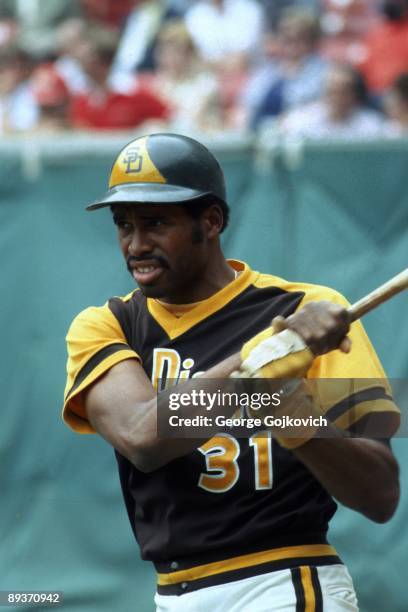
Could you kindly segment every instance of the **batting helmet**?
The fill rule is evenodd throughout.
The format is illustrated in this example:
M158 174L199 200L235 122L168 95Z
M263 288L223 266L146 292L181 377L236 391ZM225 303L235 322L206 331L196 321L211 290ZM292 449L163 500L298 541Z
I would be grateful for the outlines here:
M122 149L114 162L110 176L108 192L99 200L87 206L87 210L93 210L118 203L135 204L142 203L173 204L186 202L210 195L217 201L226 205L226 190L222 169L215 158L204 145L186 136L162 133L136 138Z

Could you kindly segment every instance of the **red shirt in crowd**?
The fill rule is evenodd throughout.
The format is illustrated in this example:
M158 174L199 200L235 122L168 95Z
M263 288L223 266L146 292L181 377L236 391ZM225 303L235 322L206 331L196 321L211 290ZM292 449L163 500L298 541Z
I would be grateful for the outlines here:
M86 18L92 21L100 21L108 26L112 26L118 28L122 26L129 14L138 3L136 0L80 0L81 4L82 10Z
M378 26L367 34L363 42L364 48L364 58L359 67L365 78L369 89L375 92L381 92L388 88L400 74L407 71L408 65L408 18L401 21L386 21Z
M74 128L90 128L104 130L109 130L133 128L150 119L168 119L168 109L162 101L146 89L138 88L135 92L128 94L119 93L114 91L96 91L80 95L74 97L70 108L70 119Z

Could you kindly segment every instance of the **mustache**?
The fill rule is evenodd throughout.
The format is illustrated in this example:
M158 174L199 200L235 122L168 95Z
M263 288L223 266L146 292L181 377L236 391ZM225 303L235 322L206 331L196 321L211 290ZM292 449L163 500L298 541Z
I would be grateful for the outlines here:
M129 272L132 272L131 263L139 263L145 261L153 262L153 261L158 263L161 267L169 269L170 267L167 261L164 257L156 255L157 256L147 255L147 254L139 257L131 256L127 257L126 261L127 267Z

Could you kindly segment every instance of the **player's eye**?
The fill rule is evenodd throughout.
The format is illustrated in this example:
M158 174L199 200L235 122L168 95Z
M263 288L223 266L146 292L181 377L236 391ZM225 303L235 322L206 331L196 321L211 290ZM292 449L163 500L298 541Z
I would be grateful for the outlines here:
M130 231L132 226L130 225L132 224L123 219L116 219L115 222L116 225L120 230L125 231Z
M148 227L157 228L155 227L160 227L164 225L164 220L163 218L155 217L154 218L150 218L146 220L146 223Z

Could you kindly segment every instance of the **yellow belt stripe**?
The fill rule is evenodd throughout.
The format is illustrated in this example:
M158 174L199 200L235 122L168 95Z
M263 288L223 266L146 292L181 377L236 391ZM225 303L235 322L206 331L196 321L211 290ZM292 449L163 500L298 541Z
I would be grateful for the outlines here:
M302 585L303 587L305 598L305 612L315 612L315 605L316 603L315 598L315 594L311 578L311 571L310 567L306 566L302 566L300 569Z
M333 547L323 544L317 544L315 545L290 546L252 553L198 566L184 570L164 574L160 573L157 576L158 585L163 586L176 584L180 582L196 580L225 572L253 566L267 562L278 561L293 558L297 558L319 556L334 556L338 554Z

